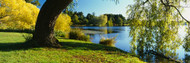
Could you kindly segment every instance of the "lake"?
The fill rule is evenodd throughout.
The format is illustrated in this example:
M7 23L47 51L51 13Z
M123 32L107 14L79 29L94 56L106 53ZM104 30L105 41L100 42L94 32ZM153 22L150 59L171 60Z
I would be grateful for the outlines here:
M169 61L169 60L161 56L149 53L147 54L143 53L147 51L139 51L137 48L133 53L132 48L133 50L131 43L131 42L133 38L129 36L130 31L130 27L124 26L126 27L72 27L75 28L80 28L84 30L88 30L84 32L89 35L90 35L91 39L91 40L93 43L97 43L98 44L101 38L104 37L109 38L117 36L115 46L116 47L122 50L132 53L139 55L139 58L143 60L143 61L150 62L171 62L173 63L173 61ZM184 62L185 63L190 63L190 51L185 51L185 50L183 46L185 44L183 44L179 46L175 53L166 53L164 54L168 56L166 57L171 57L177 59L175 60L180 60ZM179 33L178 33L180 38L183 40L186 36L187 35L185 31L185 26L181 26L179 29ZM168 50L170 51L169 49L165 49L168 51ZM95 32L93 31L97 31L97 33ZM171 45L170 47L172 47ZM143 49L145 49L144 47ZM137 46L138 48L138 45Z

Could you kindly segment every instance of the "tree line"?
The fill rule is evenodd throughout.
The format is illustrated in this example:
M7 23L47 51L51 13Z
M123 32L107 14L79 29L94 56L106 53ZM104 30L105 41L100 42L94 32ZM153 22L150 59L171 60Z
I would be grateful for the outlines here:
M78 12L68 11L64 11L64 13L67 13L70 17L71 15L72 22L72 26L123 26L127 24L127 19L126 21L125 17L120 14L104 14L99 16L95 16L95 13L88 13L86 17L85 15L84 17L83 12Z

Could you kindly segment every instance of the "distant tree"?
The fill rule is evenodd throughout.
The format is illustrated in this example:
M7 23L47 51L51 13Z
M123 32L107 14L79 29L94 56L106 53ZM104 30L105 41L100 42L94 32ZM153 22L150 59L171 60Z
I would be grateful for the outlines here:
M113 23L112 18L110 19L109 20L107 23L108 26L113 26Z
M125 23L128 23L125 21L128 21L124 18L126 17L124 17L120 14L116 15L118 14L105 14L103 15L107 15L108 19L108 20L112 19L114 25L121 26Z
M83 25L87 25L89 22L89 20L85 18L84 18L81 23Z
M78 12L77 15L79 17L78 21L79 19L79 24L84 25L85 18L83 14L83 12Z
M118 21L116 21L119 26L122 26L123 24L123 19L119 17L118 16Z
M37 6L40 6L39 0L24 0L28 3L31 3Z
M67 11L66 14L70 15L68 16L73 16L74 14L74 12L72 11Z
M79 18L83 19L84 17L83 12L78 12L77 15Z
M89 13L88 13L86 17L87 18L89 22L88 25L93 24L94 24L93 20L92 20L95 16Z
M98 17L94 17L92 20L95 24L95 26L105 26L107 22L107 16L106 15L102 15Z
M73 25L79 24L80 23L79 18L75 13L72 17L72 21Z

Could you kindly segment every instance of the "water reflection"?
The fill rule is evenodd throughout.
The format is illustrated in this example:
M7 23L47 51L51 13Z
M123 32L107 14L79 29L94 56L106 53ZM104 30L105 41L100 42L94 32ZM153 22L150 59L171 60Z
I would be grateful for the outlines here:
M188 42L182 41L184 40L180 38L178 33L177 32L178 30L173 28L167 29L163 29L162 27L157 27L157 26L149 28L147 28L142 26L140 26L135 27L80 27L83 29L87 30L91 30L100 31L104 33L93 33L95 34L91 35L92 41L93 42L98 44L100 39L101 39L101 36L103 36L107 38L113 37L117 35L118 35L116 39L117 43L116 44L115 43L116 47L128 52L134 53L140 56L140 58L144 60L144 61L151 62L167 62L165 63L171 62L171 63L175 61L170 61L167 59L168 57L174 59L178 59L176 60L182 59L183 61L188 63L190 53L188 53L188 51L185 52L185 48L183 48L183 46L187 48L187 51L190 48L184 45L186 44L190 45L189 44ZM184 33L184 31L180 31L179 33ZM129 37L129 35L131 36L133 37ZM185 35L184 37L181 38L185 38ZM164 55L165 57L161 56ZM188 34L183 34L186 35ZM185 40L188 41L190 40ZM177 26L176 28L178 28ZM180 27L179 29L181 29ZM165 30L165 32L163 31ZM160 52L160 56L159 54ZM154 53L155 52L157 53Z
M160 59L160 57L167 59L166 62L170 62L167 60L173 60L171 61L177 62L179 62L175 60L179 60L178 53L176 53L177 49L179 49L181 45L182 46L184 42L183 41L179 36L178 34L178 30L181 25L179 24L173 25L171 25L176 22L172 22L172 24L165 24L164 25L162 21L160 22L151 22L145 21L146 23L146 25L140 25L132 24L130 27L131 31L130 32L130 36L134 38L132 39L131 44L132 48L131 52L137 54L141 56L139 57L145 61L149 61L150 63L150 59L153 59L148 57L154 57L156 59ZM186 40L184 46L184 47L186 51L190 51L190 37L188 36L187 35ZM143 21L142 23L144 23ZM182 33L184 33L183 31ZM135 52L136 51L138 52Z
M186 32L188 32L187 35L184 40L185 43L184 46L183 46L186 52L190 52L190 23L189 25L189 30Z

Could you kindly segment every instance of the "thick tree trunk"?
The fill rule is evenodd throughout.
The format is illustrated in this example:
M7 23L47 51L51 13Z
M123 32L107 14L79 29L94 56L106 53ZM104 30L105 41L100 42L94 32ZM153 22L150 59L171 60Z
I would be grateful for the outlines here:
M56 21L56 20L61 12L73 1L71 0L46 0L46 1L42 7L38 16L35 28L35 31L33 35L33 39L36 43L37 42L38 45L48 47L60 47L60 45L58 41L54 36L54 28Z

